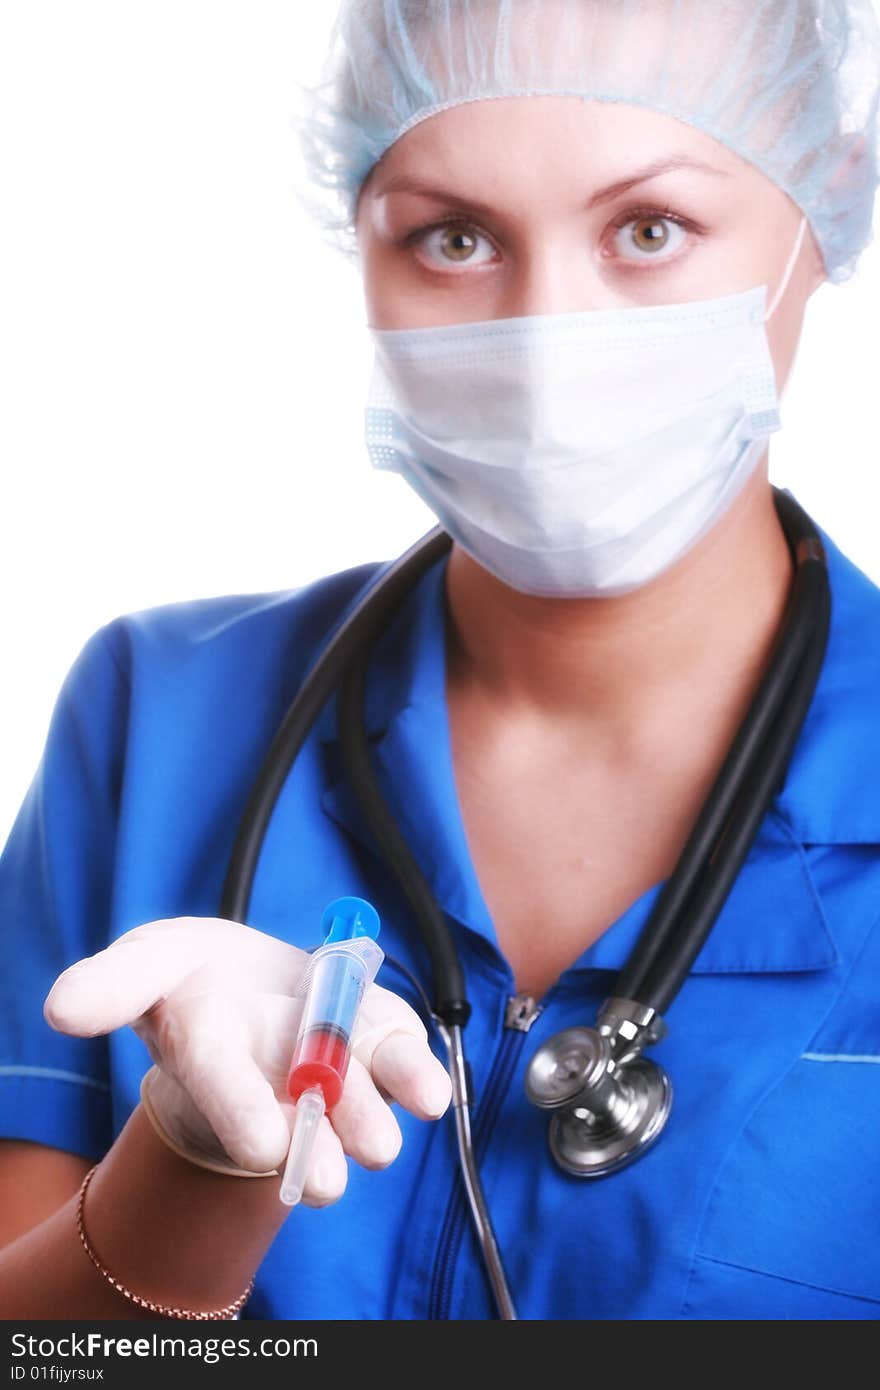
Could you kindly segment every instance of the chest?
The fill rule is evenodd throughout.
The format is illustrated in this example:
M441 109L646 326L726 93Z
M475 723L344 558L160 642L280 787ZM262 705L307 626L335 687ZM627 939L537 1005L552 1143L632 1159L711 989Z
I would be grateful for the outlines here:
M449 717L456 790L471 859L502 950L513 970L517 990L539 999L565 970L616 921L639 896L671 874L709 785L705 777L682 775L682 768L620 766L560 738L545 738L519 730L490 730L472 711L452 698Z

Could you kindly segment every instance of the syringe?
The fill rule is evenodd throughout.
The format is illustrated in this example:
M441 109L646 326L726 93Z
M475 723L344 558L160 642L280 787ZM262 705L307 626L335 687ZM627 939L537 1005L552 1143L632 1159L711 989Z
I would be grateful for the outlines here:
M380 929L379 915L368 901L351 895L333 900L324 911L321 928L327 933L323 945L313 953L297 992L304 997L303 1010L287 1083L288 1094L296 1103L295 1122L280 1191L280 1200L291 1207L301 1200L320 1119L340 1101L349 1060L351 1039L364 992L375 976L385 956L375 939Z

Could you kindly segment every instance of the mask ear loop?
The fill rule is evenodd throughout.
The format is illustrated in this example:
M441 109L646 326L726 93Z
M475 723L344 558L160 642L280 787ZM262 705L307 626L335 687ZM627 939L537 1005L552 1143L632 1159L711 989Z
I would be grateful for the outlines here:
M802 216L798 233L779 286L770 307L765 314L764 323L769 321L776 309L788 286L792 273L800 252L806 230L807 222L806 216Z

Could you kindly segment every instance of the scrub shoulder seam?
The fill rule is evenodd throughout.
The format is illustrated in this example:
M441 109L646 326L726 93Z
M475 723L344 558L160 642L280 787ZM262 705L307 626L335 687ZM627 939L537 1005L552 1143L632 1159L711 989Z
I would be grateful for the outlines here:
M117 675L127 691L131 692L131 681L129 673L123 669L110 636L110 630L118 618L98 629L104 647L110 658Z
M70 1071L66 1069L28 1065L0 1064L0 1082L4 1079L18 1079L22 1078L61 1081L95 1088L109 1093L112 1088L110 1083L95 1077Z

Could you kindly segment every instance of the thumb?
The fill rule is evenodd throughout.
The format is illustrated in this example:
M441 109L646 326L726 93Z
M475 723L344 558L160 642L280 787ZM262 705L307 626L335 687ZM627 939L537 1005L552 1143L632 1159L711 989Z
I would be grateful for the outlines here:
M162 1002L166 994L152 977L145 979L145 974L130 968L136 964L127 954L127 966L120 970L121 960L100 960L115 949L115 945L79 961L60 974L43 1003L43 1018L59 1033L69 1033L76 1037L95 1037L100 1033L108 1033L130 1023Z
M71 965L58 976L44 1001L43 1012L46 1021L54 1030L77 1036L88 1037L109 1032L131 1023L163 1001L190 966L190 962L167 950L167 942L148 935L135 935L137 928L102 950Z
M58 976L44 1002L43 1011L47 1023L56 1030L78 1036L94 1036L131 1024L162 1002L199 968L219 973L235 971L239 979L253 986L292 991L302 974L306 954L298 948L248 926L225 919L206 917L180 917L156 920L137 926L98 952L75 963Z

